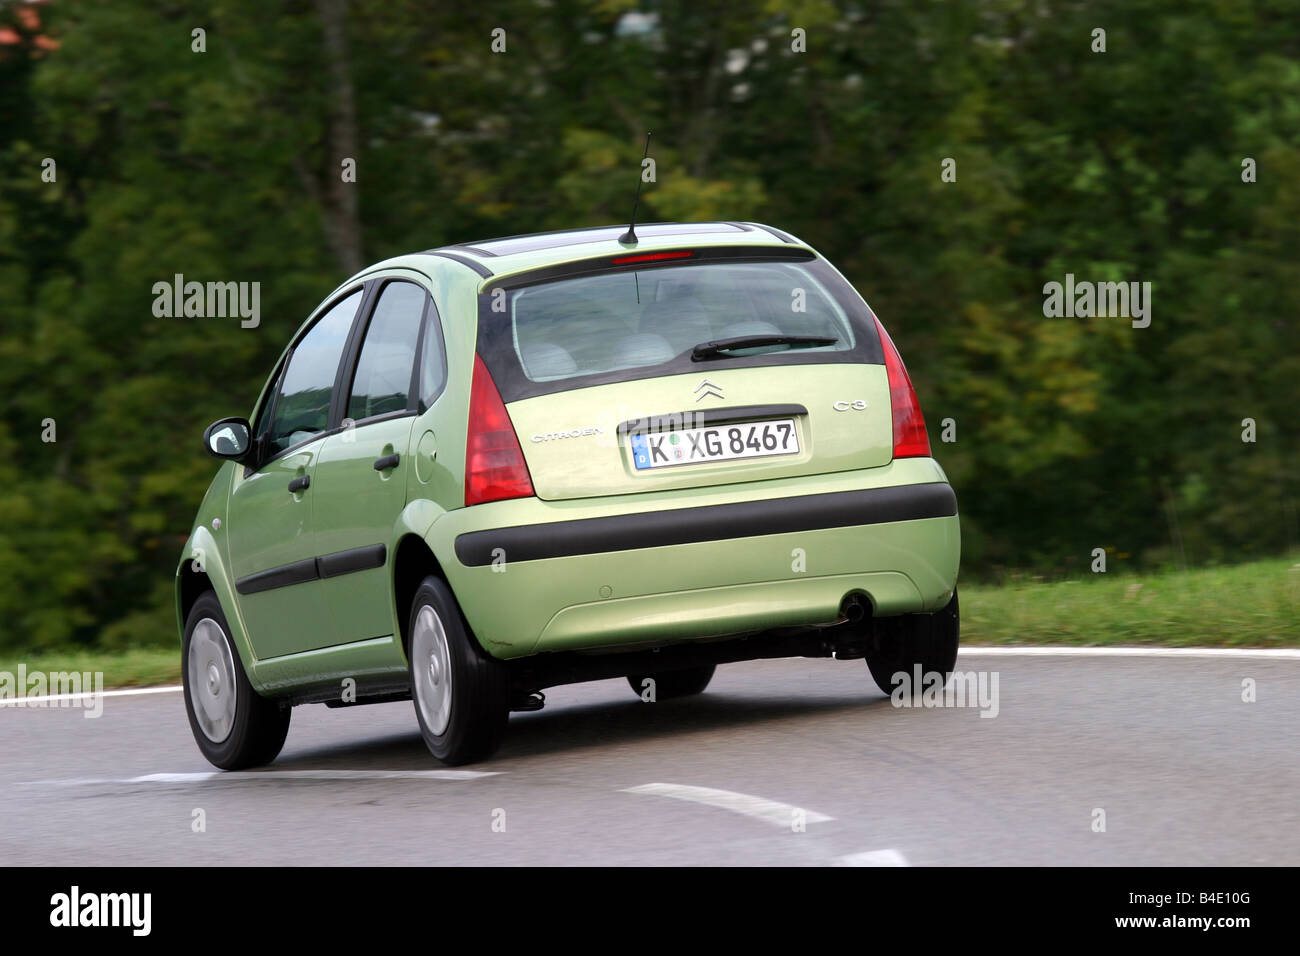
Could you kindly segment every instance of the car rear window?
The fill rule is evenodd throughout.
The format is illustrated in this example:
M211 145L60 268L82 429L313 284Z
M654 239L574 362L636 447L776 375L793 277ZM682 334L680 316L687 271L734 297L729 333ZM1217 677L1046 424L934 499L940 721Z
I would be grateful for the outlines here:
M803 261L707 261L607 270L483 293L480 311L480 349L506 401L572 388L721 367L854 361L880 363L879 342L866 303L822 260ZM795 336L834 339L832 345L796 347L774 346L747 348L705 361L693 359L694 348L705 343L750 336Z

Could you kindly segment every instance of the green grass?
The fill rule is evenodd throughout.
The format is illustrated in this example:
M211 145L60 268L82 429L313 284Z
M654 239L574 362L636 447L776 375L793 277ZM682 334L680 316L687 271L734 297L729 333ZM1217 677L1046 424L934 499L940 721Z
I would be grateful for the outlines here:
M1075 580L1042 583L1029 578L1014 579L1003 585L963 585L961 589L962 644L1142 645L1240 647L1300 647L1300 556L1232 566L1142 575L1099 573Z
M1300 647L1300 559L1293 557L1225 567L1144 575L1096 574L1082 579L1044 583L1024 576L1000 585L963 584L961 590L962 644L1135 645L1243 647ZM11 651L0 656L0 671L16 672L20 663L31 671L103 671L105 688L180 683L180 656L178 647L117 652L44 652L23 657Z
M103 672L104 688L179 684L181 679L180 653L178 648L132 650L124 652L98 653L92 651L44 652L23 656L7 650L0 658L0 670L16 674L20 664L25 665L27 672Z

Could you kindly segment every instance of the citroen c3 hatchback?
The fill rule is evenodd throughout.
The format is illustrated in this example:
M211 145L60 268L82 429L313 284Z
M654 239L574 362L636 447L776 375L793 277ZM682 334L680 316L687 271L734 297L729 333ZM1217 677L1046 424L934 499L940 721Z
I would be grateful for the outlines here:
M500 743L510 711L540 709L545 687L620 676L647 702L700 693L722 662L796 656L865 659L872 679L888 694L897 671L948 674L957 654L959 534L955 495L931 451L921 410L899 353L867 304L838 271L807 244L781 231L749 222L642 225L634 241L619 227L530 235L447 247L381 262L341 284L304 323L281 356L248 418L223 418L205 431L204 449L224 461L205 496L175 575L187 710L198 748L219 768L247 767L272 761L285 741L292 706L314 702L343 706L411 698L428 749L448 765L482 759Z

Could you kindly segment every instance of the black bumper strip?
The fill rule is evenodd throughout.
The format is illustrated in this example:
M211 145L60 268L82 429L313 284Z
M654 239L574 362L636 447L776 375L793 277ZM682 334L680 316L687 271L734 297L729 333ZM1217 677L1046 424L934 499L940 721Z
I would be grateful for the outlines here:
M235 583L236 591L241 595L247 595L359 571L382 567L386 560L386 546L381 543L302 560L251 574L239 579Z
M318 579L319 575L315 558L310 558L269 569L246 576L236 581L236 590L242 596L311 581Z
M329 578L349 573L382 567L386 559L386 546L382 543L348 550L318 557L316 560L320 577Z
M632 514L601 518L580 519L465 533L456 537L455 552L462 565L473 567L489 565L497 548L507 563L798 532L957 515L956 497L949 483L937 482Z

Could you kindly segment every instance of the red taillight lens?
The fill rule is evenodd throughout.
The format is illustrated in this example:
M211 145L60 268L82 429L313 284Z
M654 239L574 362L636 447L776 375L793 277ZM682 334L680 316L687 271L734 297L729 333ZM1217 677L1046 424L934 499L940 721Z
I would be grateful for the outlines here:
M884 355L890 391L893 429L893 458L914 457L931 457L931 450L927 430L916 394L900 355L883 325L876 318L876 323Z
M516 433L495 384L481 358L476 354L471 387L466 454L465 501L466 506L498 500L534 496L534 490Z
M696 253L692 250L676 251L650 253L612 258L610 261L611 265L622 265L682 259L693 257Z

